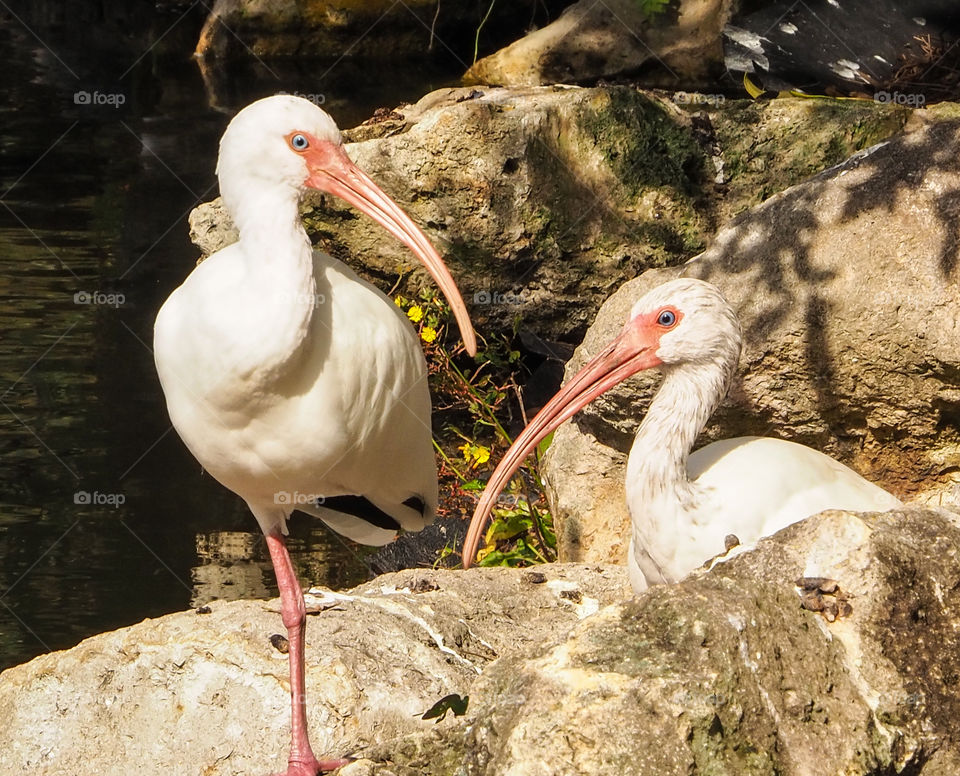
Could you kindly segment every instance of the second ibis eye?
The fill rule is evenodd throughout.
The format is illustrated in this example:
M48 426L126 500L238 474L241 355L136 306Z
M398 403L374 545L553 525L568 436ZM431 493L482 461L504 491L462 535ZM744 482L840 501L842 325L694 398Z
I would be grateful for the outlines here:
M662 326L668 327L672 326L676 323L677 317L673 311L669 310L662 310L657 319L657 323Z
M302 151L309 147L309 142L303 134L294 134L290 141L291 145L295 150Z

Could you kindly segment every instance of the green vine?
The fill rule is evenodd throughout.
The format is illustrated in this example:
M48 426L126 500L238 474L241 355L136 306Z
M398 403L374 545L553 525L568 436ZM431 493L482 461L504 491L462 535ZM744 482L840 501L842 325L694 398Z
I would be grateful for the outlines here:
M490 4L487 11L476 30L473 60L474 65L478 57L478 53L480 32L492 13L496 0L491 0Z

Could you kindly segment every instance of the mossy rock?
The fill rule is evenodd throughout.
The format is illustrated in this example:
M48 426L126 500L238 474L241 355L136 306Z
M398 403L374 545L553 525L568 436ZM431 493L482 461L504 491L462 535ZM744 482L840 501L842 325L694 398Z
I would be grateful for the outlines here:
M628 86L588 88L448 89L429 94L414 106L401 106L393 116L347 131L350 155L422 226L444 254L467 302L508 295L513 303L498 305L478 301L470 310L481 332L512 331L518 321L544 338L578 342L604 299L624 282L650 268L681 264L704 250L721 224L764 199L845 159L854 152L898 133L911 114L909 109L863 101L791 98L763 101L713 100L700 104L689 94L678 105L669 94L644 92ZM430 282L405 247L385 235L380 227L334 198L310 195L304 204L305 222L318 246L389 288L401 273L414 270L399 291L411 295Z

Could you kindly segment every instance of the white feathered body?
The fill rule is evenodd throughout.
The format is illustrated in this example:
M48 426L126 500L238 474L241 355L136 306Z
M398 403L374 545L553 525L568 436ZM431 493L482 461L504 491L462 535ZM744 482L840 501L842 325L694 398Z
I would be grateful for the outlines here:
M714 442L690 454L687 464L689 486L676 493L641 491L636 480L628 479L628 501L632 519L632 535L628 561L632 586L640 592L650 584L677 581L724 550L726 535L733 534L745 548L787 526L827 509L862 511L885 511L901 505L894 496L823 453L789 441L763 437L741 437Z
M432 520L437 504L437 484L430 429L430 403L424 358L412 326L395 304L339 261L313 250L300 228L294 240L242 241L214 254L198 266L162 307L155 328L155 359L173 425L207 472L246 500L265 532L280 527L295 507L321 517L337 531L367 544L383 544L396 534L349 516L309 505L309 498L360 494L412 531ZM423 515L402 503L413 497L426 503ZM270 255L282 256L283 272L271 266Z

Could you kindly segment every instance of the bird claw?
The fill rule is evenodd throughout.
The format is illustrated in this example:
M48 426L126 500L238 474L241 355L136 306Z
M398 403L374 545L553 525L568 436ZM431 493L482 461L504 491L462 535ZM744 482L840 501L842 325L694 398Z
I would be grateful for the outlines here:
M273 775L276 776L316 776L323 773L329 773L338 769L354 761L354 759L349 757L330 760L315 760L311 763L294 762L290 762L286 771Z
M347 765L355 761L355 758L347 757L333 760L324 760L318 761L319 773L329 773Z

